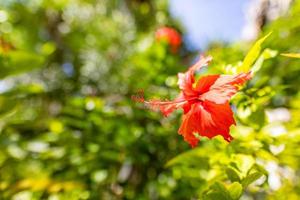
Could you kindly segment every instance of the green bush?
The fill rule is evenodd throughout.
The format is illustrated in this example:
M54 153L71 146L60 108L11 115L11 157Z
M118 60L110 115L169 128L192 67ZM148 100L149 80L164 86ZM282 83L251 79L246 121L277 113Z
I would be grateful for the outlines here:
M0 192L0 199L67 199L225 199L300 199L299 174L300 152L298 148L300 141L300 98L299 87L300 59L280 56L280 53L299 53L300 43L300 2L295 0L289 13L266 26L262 36L273 33L254 44L214 44L206 52L214 57L212 64L204 73L221 73L228 74L251 69L255 72L253 79L232 100L237 126L231 128L231 132L235 139L229 144L219 136L211 140L203 138L194 150L176 133L180 123L181 110L165 119L158 113L147 110L141 105L131 101L131 95L144 88L146 98L174 98L179 92L177 85L177 73L186 70L197 52L189 52L184 44L178 52L173 52L167 42L155 41L155 30L166 25L181 29L180 24L172 19L167 10L169 3L165 0L124 1L112 0L31 0L25 1L9 0L0 2Z

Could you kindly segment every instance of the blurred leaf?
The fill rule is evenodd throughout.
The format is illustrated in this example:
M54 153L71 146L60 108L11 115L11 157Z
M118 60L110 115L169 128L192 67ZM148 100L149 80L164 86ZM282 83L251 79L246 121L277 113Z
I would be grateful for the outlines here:
M227 200L231 200L231 197L229 192L223 184L219 182L215 182L214 184L210 186L208 193L206 194L204 199L214 200L218 199Z
M263 108L259 107L258 109L252 112L250 116L249 116L247 120L251 120L247 122L251 123L254 128L258 129L264 125L266 119L265 112Z
M261 46L264 41L270 36L272 32L269 33L257 41L255 43L249 51L245 58L244 57L243 63L237 70L238 74L240 72L248 72L251 68L251 67L254 63L260 54L261 50Z
M268 48L264 49L264 50L261 56L265 59L268 59L273 58L279 53L277 52L279 51L275 50L269 48Z
M216 199L225 200L231 200L231 199L227 197L229 196L222 194L224 193L216 192L212 192L210 193L205 195L203 199L210 200L218 200Z
M44 59L42 56L24 51L12 51L4 55L0 61L3 60L0 64L0 78L4 78L4 77L21 73L33 70L34 69L42 66Z
M263 51L263 52L256 61L252 68L251 69L251 70L253 74L260 70L265 60L272 58L273 58L279 53L275 50L273 50L268 48Z
M2 117L7 114L12 112L17 105L17 101L14 99L8 97L2 96L0 96L0 117Z
M264 173L259 172L255 172L250 174L249 174L242 180L242 184L244 188L246 187L253 182L260 178L263 174Z
M237 153L235 154L234 154L233 158L236 163L237 163L238 168L242 175L245 175L251 168L255 162L254 157L246 154L240 154L242 153L238 154Z
M281 53L280 55L287 57L294 58L300 58L300 53Z
M226 169L226 173L228 177L231 181L232 182L238 181L239 183L240 179L239 172L235 169L232 167L227 167Z
M228 188L228 190L232 199L237 200L239 199L242 194L243 190L243 188L241 184L237 182L235 182L231 184Z
M205 152L203 152L200 148L196 148L196 149L191 150L183 153L168 161L165 165L166 169L167 167L171 167L177 164L191 164L195 162L199 162L203 164L200 167L206 168L208 164L207 165L207 161L206 157Z
M251 167L252 168L248 171L250 172L254 170L258 171L267 176L268 176L268 172L265 168L264 170L264 167L256 163Z

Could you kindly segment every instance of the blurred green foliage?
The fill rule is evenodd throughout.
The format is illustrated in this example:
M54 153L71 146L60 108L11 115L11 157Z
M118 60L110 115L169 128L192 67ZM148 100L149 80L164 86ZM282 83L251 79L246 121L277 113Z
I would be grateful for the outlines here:
M165 119L158 113L145 110L142 106L131 101L129 97L140 89L145 89L146 96L173 98L178 94L176 74L187 69L194 55L183 46L179 53L172 53L167 43L154 41L155 29L165 25L176 27L180 30L180 25L169 16L167 0L145 0L31 0L25 1L9 0L0 2L0 120L0 199L28 200L33 199L65 200L74 199L208 199L216 200L253 199L300 199L299 179L300 151L297 147L300 143L300 98L299 87L300 59L279 56L279 53L300 53L300 2L295 0L289 13L268 25L262 35L272 32L270 36L257 42L246 56L252 44L243 43L226 45L218 44L212 45L206 53L214 57L213 64L203 73L234 73L251 69L255 72L253 79L232 101L238 125L231 130L235 140L229 144L219 137L210 140L203 138L197 148L191 149L177 133L180 122L180 111Z

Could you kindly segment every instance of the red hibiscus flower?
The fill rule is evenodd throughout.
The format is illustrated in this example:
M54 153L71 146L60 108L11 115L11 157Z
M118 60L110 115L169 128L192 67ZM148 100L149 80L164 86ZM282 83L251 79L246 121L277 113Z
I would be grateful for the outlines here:
M161 27L156 31L155 36L158 41L165 40L166 40L171 47L171 51L174 53L176 53L181 44L182 40L181 41L181 36L175 29L168 27Z
M239 87L251 78L251 72L234 75L209 75L201 77L197 82L194 75L195 71L209 64L212 59L211 57L201 57L199 61L196 64L189 68L187 72L178 74L178 84L181 91L178 97L172 101L164 101L156 100L144 101L144 103L154 109L160 109L164 116L167 116L175 110L181 108L183 109L184 115L183 113L182 123L178 131L178 133L184 137L184 140L194 147L198 144L200 136L205 136L209 138L212 138L218 135L222 135L225 140L229 142L233 139L229 132L230 125L235 125L235 121L233 117L233 113L230 106L229 101L234 94L238 91Z

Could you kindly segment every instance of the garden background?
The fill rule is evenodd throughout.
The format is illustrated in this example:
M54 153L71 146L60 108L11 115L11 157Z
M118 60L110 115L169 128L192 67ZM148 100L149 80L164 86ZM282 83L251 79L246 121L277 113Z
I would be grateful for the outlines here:
M230 42L213 42L200 50L191 49L183 37L186 31L183 25L169 14L168 0L0 0L0 199L27 200L47 199L51 200L102 199L151 199L208 199L217 200L300 199L300 148L300 78L300 59L280 55L284 53L300 53L300 0L291 1L288 10L275 19L270 19L262 12L257 19L257 39L268 36L260 40ZM192 149L177 132L181 122L181 110L166 118L159 113L148 110L130 98L142 89L147 98L174 98L179 92L177 85L177 73L184 71L196 60L200 52L213 56L213 63L201 73L235 73L242 66L255 71L254 77L231 101L237 125L230 129L234 139L230 144L218 136L212 139L202 138L197 147ZM171 27L182 35L183 44L175 50L169 40L160 40L154 35L160 27ZM248 60L243 60L249 51Z

